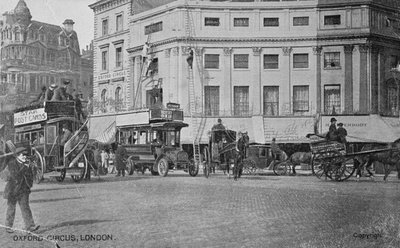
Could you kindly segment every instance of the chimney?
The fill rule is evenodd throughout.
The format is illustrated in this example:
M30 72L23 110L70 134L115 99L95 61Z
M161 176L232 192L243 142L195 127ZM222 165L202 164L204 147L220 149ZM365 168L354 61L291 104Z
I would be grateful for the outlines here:
M73 26L75 22L71 19L67 19L63 22L64 26L64 29L68 32L72 32L73 30Z

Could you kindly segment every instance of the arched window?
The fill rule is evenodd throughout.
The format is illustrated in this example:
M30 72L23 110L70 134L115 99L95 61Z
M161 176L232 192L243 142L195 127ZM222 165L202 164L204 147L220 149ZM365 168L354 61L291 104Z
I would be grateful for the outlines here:
M106 112L106 98L107 90L105 89L103 89L101 93L101 106L100 108L102 112Z

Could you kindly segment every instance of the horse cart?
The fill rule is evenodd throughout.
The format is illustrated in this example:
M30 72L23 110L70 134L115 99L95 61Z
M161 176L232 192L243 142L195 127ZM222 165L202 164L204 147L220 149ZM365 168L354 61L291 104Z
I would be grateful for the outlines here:
M63 181L66 176L70 176L76 182L78 182L90 174L87 157L85 152L88 142L88 137L87 121L83 124L77 117L74 101L61 101L57 102L46 102L42 104L16 109L14 112L14 126L15 132L14 139L14 143L28 145L31 152L30 159L34 166L35 183L40 183L46 173L50 177L55 177L57 181ZM63 127L68 127L72 135L67 139L65 144L60 143L63 132Z
M310 144L310 149L312 154L311 167L314 175L319 178L328 178L335 181L342 181L346 180L352 176L356 170L361 168L360 161L369 161L378 154L387 157L395 157L399 155L400 149L396 146L392 145L380 146L379 148L371 149L362 149L362 151L350 153L346 152L346 144L335 141L330 141L323 139L325 140L312 141ZM387 175L385 175L386 180Z
M208 178L211 171L215 172L216 166L229 174L229 167L233 165L234 159L233 161L232 153L236 148L236 132L228 129L222 130L211 130L209 138L209 143L203 149L203 172L205 177Z
M246 157L243 161L243 173L246 174L250 175L254 175L257 171L267 169L272 162L274 162L273 155L272 157L271 145L265 144L261 144L251 143L253 144L249 144L248 149L247 147Z

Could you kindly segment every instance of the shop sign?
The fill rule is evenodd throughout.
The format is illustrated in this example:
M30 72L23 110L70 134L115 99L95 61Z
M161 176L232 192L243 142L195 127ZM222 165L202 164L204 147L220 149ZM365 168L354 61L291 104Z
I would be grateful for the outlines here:
M111 80L119 78L122 78L126 76L127 74L127 70L123 70L119 71L111 73L101 74L95 77L95 81Z
M264 122L265 124L265 136L266 142L270 142L274 138L279 142L308 142L306 135L310 133L314 133L314 118L265 118Z
M18 126L26 124L38 122L47 120L47 113L46 113L44 108L38 108L40 109L29 110L17 113L14 114L14 126Z

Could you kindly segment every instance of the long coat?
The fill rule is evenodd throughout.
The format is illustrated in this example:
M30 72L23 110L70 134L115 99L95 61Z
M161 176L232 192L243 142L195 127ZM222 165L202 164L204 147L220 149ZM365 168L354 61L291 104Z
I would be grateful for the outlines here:
M8 168L9 174L7 178L6 177L7 182L4 190L3 197L6 199L15 198L24 193L31 193L30 189L33 184L33 175L31 167L21 163L14 158L8 162Z
M118 171L119 170L124 169L126 168L126 164L125 164L124 160L127 156L127 152L125 148L121 145L119 145L115 153L115 165Z

